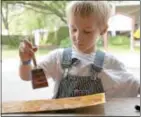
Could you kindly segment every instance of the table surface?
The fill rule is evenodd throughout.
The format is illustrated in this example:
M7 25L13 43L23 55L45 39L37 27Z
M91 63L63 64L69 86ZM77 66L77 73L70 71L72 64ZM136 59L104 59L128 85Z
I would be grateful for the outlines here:
M140 105L140 97L136 97L138 98L114 98L108 99L107 98L106 103L97 105L96 106L92 106L80 108L69 110L65 110L57 111L47 112L45 111L41 113L42 112L38 113L39 112L35 113L25 113L17 114L21 116L22 115L27 116L34 115L38 116L36 115L44 115L48 116L50 115L55 116L59 115L57 116L64 116L69 115L73 116L88 115L86 116L91 115L93 115L108 116L106 115L111 116L111 115L118 116L140 116L140 112L136 111L135 109L135 105ZM14 114L2 114L4 116L8 116L8 115L10 116Z

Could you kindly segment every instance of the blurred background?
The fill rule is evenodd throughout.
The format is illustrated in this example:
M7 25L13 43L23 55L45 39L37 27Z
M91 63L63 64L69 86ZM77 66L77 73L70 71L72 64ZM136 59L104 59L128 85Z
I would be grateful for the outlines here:
M21 40L28 36L39 48L39 49L36 55L38 61L42 60L47 53L52 50L57 48L66 47L70 47L71 44L69 40L69 36L67 24L65 14L65 8L68 1L2 1L2 61L1 59L2 67L2 101L19 100L49 99L52 97L53 81L49 79L50 86L47 88L37 89L39 90L33 90L32 87L31 82L26 82L21 80L18 73L19 64L20 64L18 53L18 47ZM108 1L111 5L112 11L112 15L108 22L109 24L108 32L103 36L98 39L97 43L97 47L102 50L109 52L113 54L122 61L130 72L140 81L140 1Z

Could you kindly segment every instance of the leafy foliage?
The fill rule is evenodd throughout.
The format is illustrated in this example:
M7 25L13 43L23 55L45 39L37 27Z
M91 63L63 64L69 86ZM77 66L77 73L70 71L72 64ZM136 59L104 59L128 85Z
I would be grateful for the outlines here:
M27 36L15 35L10 36L12 35L8 36L10 35L6 36L2 36L2 45L6 45L6 46L10 47L14 48L13 47L17 48L22 40L23 39Z
M130 39L128 37L124 36L113 36L115 37L110 37L109 40L109 44L114 45L129 45L130 43Z
M68 37L64 39L63 39L60 44L60 47L63 48L71 47L71 41L69 37Z
M31 34L32 31L36 29L43 28L44 28L48 29L52 31L52 29L53 31L55 26L59 27L62 25L66 24L65 9L65 7L67 3L67 1L5 1L1 2L3 3L2 7L3 11L10 11L7 13L7 21L6 23L4 22L5 20L2 20L5 27L3 27L3 29L7 29L5 25L8 24L7 28L8 26L9 28L10 34L27 34L27 33ZM5 13L3 16L5 16L6 14L6 12L2 12ZM6 5L8 6L10 7L6 7ZM4 18L6 19L6 17Z

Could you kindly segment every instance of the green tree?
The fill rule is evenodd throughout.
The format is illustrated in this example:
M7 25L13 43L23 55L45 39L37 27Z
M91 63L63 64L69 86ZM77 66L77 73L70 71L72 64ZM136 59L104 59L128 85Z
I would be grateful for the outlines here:
M66 21L65 12L65 7L68 1L10 1L7 3L12 4L14 3L19 4L23 4L24 6L29 8L37 12L39 12L45 14L53 14L57 16L57 17L61 19L62 22L67 23Z
M54 27L59 27L62 25L66 24L65 12L65 8L67 1L3 1L4 4L10 5L15 7L16 8L10 13L15 14L15 18L14 16L9 17L9 21L13 22L11 23L7 22L8 25L12 34L18 34L24 31L31 33L32 30L40 28L46 28L52 30L54 30ZM20 11L18 10L20 9L21 12L20 13L16 13ZM19 7L19 9L15 9L18 8ZM3 5L2 7L4 7Z

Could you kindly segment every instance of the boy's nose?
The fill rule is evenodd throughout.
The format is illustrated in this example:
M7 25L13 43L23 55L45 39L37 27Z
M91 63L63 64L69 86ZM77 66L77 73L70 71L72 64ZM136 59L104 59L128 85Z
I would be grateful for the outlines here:
M75 43L78 43L76 44L80 43L80 39L76 38L75 41Z
M76 36L76 40L79 40L77 41L81 40L82 36L82 34L78 32L77 34L76 32L75 38Z
M78 43L80 42L82 38L79 36L78 37L77 35L76 40Z

